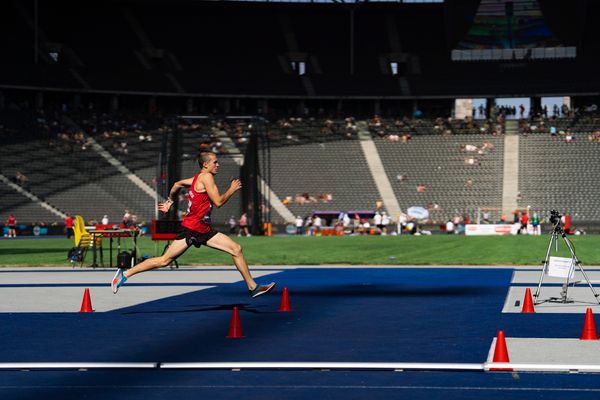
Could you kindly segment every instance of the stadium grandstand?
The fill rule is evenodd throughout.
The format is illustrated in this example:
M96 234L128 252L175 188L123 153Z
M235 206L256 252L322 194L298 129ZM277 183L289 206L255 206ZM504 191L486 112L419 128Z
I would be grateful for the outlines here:
M514 213L529 209L542 217L556 207L592 232L600 219L597 210L596 156L599 139L597 52L593 20L600 12L596 2L579 0L566 6L550 1L491 2L487 1L276 2L209 2L115 1L103 2L2 2L2 46L5 55L0 72L2 222L12 213L22 225L60 225L67 214L82 215L88 221L120 222L126 210L143 226L160 217L154 210L173 182L195 173L195 157L200 149L218 152L225 169L218 179L221 184L240 174L249 156L257 178L248 190L258 192L255 205L249 192L213 216L222 227L253 207L257 234L268 221L278 233L295 220L322 213L331 225L342 212L371 218L376 211L385 211L396 220L412 206L425 207L431 216L425 221L434 232L449 219L511 223ZM183 194L179 207L169 218L180 218L187 202Z

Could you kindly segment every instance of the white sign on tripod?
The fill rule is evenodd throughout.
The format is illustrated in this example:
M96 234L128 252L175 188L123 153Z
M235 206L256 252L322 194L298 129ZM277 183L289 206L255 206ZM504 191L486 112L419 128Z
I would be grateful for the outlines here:
M546 273L548 276L560 278L567 278L572 279L574 276L574 267L572 258L559 257L549 256L549 261Z

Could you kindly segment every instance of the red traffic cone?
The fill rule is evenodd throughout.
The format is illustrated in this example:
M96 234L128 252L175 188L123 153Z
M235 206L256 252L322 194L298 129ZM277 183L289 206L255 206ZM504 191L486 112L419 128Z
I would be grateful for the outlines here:
M493 360L494 363L498 362L499 363L506 363L510 362L509 359L505 337L503 330L499 330L497 334ZM512 368L491 368L490 371L512 371Z
M291 306L289 299L288 288L284 287L281 300L280 306L278 311L281 312L290 312L292 311Z
M90 295L89 288L86 288L84 292L83 300L81 306L80 312L93 312Z
M586 313L584 325L580 340L598 340L597 332L596 329L594 319L591 308L587 308Z
M535 313L531 292L529 287L528 289L527 287L523 303L522 311L520 312L525 313Z
M237 306L233 308L233 310L232 317L231 317L229 329L228 333L226 337L229 338L244 338L241 325L239 314L239 310Z

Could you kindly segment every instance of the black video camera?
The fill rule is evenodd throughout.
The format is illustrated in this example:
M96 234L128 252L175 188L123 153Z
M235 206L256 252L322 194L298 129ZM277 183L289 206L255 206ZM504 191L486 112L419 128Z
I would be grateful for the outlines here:
M550 213L550 217L549 219L552 224L555 225L559 224L561 222L561 218L563 216L556 210L551 210Z

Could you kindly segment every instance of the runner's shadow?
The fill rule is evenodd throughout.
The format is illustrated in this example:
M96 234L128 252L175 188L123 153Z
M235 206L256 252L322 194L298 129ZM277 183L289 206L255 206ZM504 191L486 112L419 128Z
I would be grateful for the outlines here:
M201 308L196 308L184 310L159 310L137 311L122 312L121 315L148 314L167 314L190 313L202 312L219 311L230 311L237 306L240 312L247 312L255 314L264 314L273 313L276 311L262 311L258 308L265 308L265 305L257 306L252 306L249 304L241 304L236 304L213 305L209 306L193 305L190 307L199 307Z

